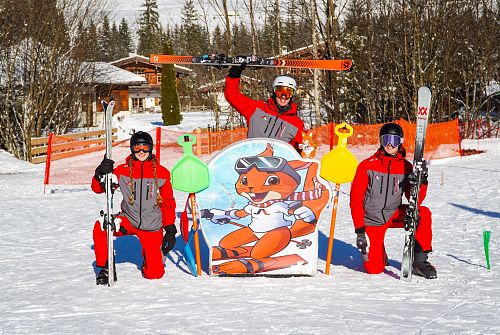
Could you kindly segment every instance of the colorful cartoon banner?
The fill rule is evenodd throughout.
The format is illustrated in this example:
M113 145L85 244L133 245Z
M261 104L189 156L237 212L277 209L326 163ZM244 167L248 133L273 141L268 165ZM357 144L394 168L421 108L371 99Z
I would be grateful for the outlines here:
M251 139L238 142L228 147L212 158L208 165L211 179L209 188L199 193L197 197L201 215L202 232L210 250L210 271L212 275L258 274L275 275L314 275L317 270L318 246L318 224L322 211L328 202L331 194L330 184L319 176L319 160L304 159L287 143L270 139Z

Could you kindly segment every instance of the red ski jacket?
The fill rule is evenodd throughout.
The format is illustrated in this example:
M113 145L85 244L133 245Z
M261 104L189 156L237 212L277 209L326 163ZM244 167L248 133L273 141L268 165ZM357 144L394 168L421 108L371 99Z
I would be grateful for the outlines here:
M404 148L398 152L397 157L391 157L386 155L381 147L375 154L364 160L358 165L356 173L351 185L350 198L350 205L353 222L355 230L367 226L380 226L386 223L390 219L402 202L403 192L408 200L410 193L410 185L408 180L408 176L413 170L413 166L409 161L405 159L406 153ZM427 190L427 183L423 183L420 188L419 205L424 200Z
M133 226L141 230L148 231L157 231L163 227L174 224L175 220L175 207L176 205L170 180L170 172L164 167L159 164L156 165L156 179L154 174L153 161L150 159L142 162L129 156L124 164L121 164L114 168L113 174L116 175L123 198L121 205L121 210ZM105 190L103 185L94 177L92 180L92 190L97 193L103 193ZM162 200L158 207L157 198L157 193L158 189ZM132 165L132 173L130 174L129 161Z
M304 128L304 124L297 114L297 105L292 101L290 110L280 114L275 102L271 97L267 102L263 100L254 100L246 96L240 92L239 87L240 78L234 78L226 77L224 94L226 99L239 113L245 117L248 128L247 138L272 138L281 140L290 144L297 148L299 143L302 143L302 132Z

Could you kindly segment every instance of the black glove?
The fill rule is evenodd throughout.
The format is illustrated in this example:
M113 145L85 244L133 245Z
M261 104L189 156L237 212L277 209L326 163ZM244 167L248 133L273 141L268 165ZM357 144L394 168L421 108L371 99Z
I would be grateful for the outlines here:
M228 77L233 78L240 78L241 76L242 71L245 69L246 65L246 63L242 63L242 64L238 66L234 66L230 67L228 74Z
M175 225L172 225L174 224L164 227L165 233L162 242L162 251L165 256L173 249L176 243L176 239L175 235L177 234L177 230Z
M366 249L368 246L368 244L366 236L364 232L362 233L357 233L356 244L357 248L362 251L366 251Z
M108 173L112 173L113 171L113 169L114 161L110 159L106 158L104 158L100 164L95 170L95 178L99 181L101 177Z
M428 169L427 164L425 160L421 162L414 166L414 168L413 172L409 175L409 181L411 185L416 185L418 182L418 172L421 171L420 182L422 184L426 184L428 181Z

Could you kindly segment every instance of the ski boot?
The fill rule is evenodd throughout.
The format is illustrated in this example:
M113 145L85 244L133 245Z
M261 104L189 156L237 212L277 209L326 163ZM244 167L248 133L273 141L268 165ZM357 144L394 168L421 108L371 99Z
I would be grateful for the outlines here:
M99 273L96 277L96 285L108 285L109 283L109 275L107 267L107 265L101 269ZM116 269L114 266L114 281L116 281L117 280Z
M428 256L428 254L423 252L417 252L419 253L415 253L414 257L413 268L413 273L416 275L421 276L427 279L433 279L437 278L437 273L435 267L427 260Z
M106 268L101 268L100 272L99 273L96 277L96 285L108 285L109 279L108 269Z

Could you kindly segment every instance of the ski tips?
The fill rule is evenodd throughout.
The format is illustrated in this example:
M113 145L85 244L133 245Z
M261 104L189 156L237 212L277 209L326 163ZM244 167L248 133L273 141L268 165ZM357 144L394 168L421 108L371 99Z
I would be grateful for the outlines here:
M418 92L419 94L426 93L431 94L432 92L432 88L431 90L430 86L424 85L419 87Z

